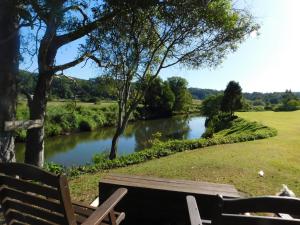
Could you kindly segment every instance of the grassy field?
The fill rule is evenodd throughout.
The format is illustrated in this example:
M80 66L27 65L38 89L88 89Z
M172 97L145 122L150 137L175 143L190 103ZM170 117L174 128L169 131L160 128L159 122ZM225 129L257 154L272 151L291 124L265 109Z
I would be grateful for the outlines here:
M72 195L75 199L89 202L97 195L98 189L98 183L102 176L109 172L151 176L170 178L175 178L233 184L238 190L246 195L266 195L274 194L281 189L281 184L287 184L298 196L300 194L300 111L293 112L252 112L238 113L239 116L249 120L260 122L268 126L278 129L278 135L272 138L255 141L233 144L214 146L196 150L180 153L167 157L137 165L90 175L84 175L75 179L70 182ZM258 177L258 171L262 169L265 173L265 177Z

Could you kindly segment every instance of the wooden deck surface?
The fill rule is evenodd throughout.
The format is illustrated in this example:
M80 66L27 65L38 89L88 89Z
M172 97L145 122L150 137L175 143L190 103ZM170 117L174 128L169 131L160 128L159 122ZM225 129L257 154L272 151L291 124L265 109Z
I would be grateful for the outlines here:
M113 191L120 187L124 187L128 189L128 193L120 203L117 208L117 210L125 211L126 215L126 219L123 223L124 225L129 224L133 225L137 224L141 225L146 224L166 224L170 225L181 224L188 224L188 213L186 201L186 195L192 195L196 197L200 212L202 218L210 219L213 215L217 202L216 194L220 194L224 197L231 198L239 197L239 193L234 186L226 184L217 184L213 183L184 180L178 180L126 175L115 174L111 174L100 180L99 189L99 199L101 204Z

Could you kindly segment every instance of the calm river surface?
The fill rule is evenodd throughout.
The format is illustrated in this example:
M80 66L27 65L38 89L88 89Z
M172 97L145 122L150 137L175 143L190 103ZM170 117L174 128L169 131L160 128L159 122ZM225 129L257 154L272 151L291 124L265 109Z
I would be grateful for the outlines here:
M128 125L123 136L119 139L118 150L118 155L122 155L131 153L135 151L140 151L149 146L149 140L153 134L160 132L162 135L161 140L176 139L192 139L199 138L205 130L204 124L205 120L205 117L197 116L176 116L171 118L133 122ZM114 132L114 128L108 127L92 132L88 132L72 134L68 136L60 136L52 138L47 138L45 142L45 161L58 163L66 166L77 165L82 165L91 162L93 154L109 151ZM23 161L24 153L24 144L17 144L16 148L17 156L17 161Z

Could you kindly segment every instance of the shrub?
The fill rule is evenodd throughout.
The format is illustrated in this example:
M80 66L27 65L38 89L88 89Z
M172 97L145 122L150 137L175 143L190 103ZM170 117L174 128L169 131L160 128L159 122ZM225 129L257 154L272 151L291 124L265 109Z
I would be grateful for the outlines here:
M93 120L86 118L84 119L82 119L79 124L79 130L82 131L91 131L95 129L96 125Z

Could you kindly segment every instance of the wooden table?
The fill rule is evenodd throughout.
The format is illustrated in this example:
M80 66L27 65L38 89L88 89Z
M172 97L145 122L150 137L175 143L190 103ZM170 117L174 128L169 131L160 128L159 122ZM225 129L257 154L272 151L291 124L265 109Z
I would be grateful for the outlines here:
M185 180L177 180L148 177L115 174L111 174L100 180L99 186L99 197L100 203L107 199L118 187L125 187L128 189L128 193L119 204L117 209L126 212L126 218L123 224L139 225L146 224L158 225L159 224L188 224L188 213L186 201L186 195L194 195L197 201L200 213L202 218L209 219L212 217L216 206L216 195L219 194L225 197L232 198L239 197L239 193L234 186L226 184L218 184L206 182L201 182Z

